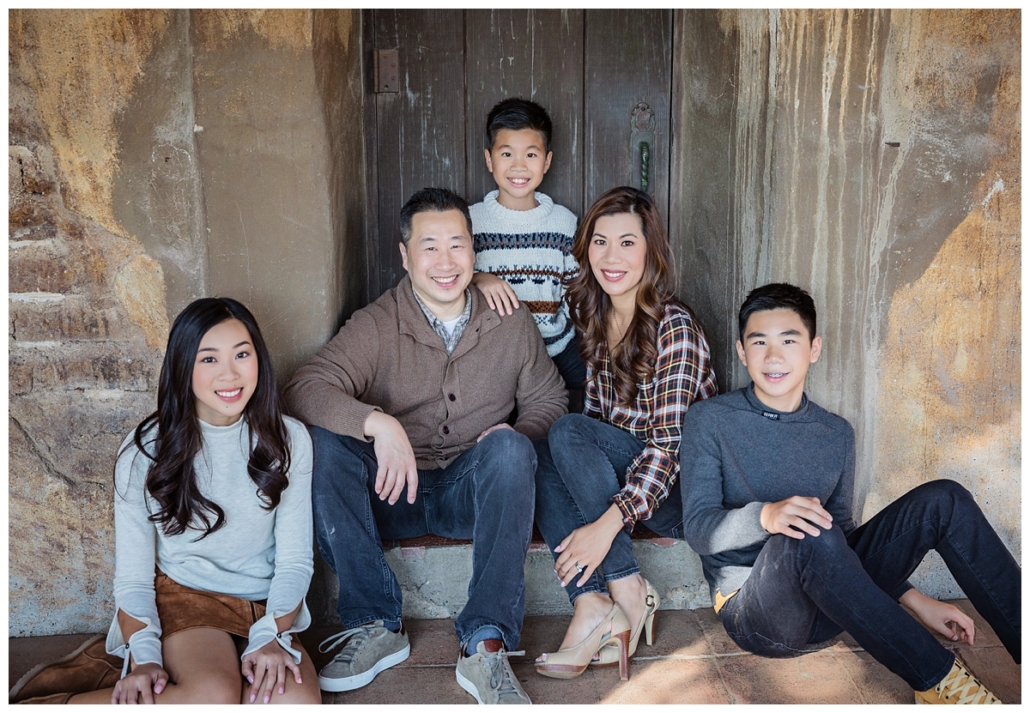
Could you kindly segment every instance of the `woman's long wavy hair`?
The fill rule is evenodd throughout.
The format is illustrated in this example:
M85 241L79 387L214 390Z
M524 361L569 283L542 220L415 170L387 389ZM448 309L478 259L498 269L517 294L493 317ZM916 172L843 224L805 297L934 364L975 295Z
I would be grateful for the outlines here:
M282 492L288 485L290 458L289 441L270 357L256 320L244 305L230 298L202 298L191 303L176 318L172 326L160 374L156 410L135 428L134 441L138 450L152 460L144 485L159 508L148 518L161 526L166 535L179 535L191 527L203 531L198 541L225 525L225 513L219 505L203 496L198 487L194 463L203 443L192 385L193 370L202 338L211 328L228 320L239 320L248 331L258 362L258 384L243 413L249 427L251 448L248 469L264 508L270 510L279 504ZM148 447L144 447L144 438L157 425L156 440Z
M597 221L602 217L626 213L637 215L641 220L646 250L644 270L636 295L635 313L621 342L608 350L616 394L620 405L629 406L637 396L638 385L652 380L658 354L657 331L668 303L679 302L675 294L677 282L671 251L656 205L649 195L632 187L618 187L606 191L591 206L581 222L574 241L572 252L580 267L579 274L566 283L566 294L574 327L582 336L580 349L582 358L595 376L599 370L602 354L601 347L607 347L607 325L612 305L609 297L595 277L589 262L589 250Z

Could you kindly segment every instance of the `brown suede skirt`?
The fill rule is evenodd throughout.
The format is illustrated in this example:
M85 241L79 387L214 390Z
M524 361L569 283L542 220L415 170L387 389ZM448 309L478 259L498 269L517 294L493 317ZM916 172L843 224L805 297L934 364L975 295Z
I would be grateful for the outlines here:
M202 591L190 588L176 582L158 569L155 576L156 605L162 630L162 641L175 633L194 628L211 628L220 630L247 639L251 626L266 613L266 600L253 602L228 595Z

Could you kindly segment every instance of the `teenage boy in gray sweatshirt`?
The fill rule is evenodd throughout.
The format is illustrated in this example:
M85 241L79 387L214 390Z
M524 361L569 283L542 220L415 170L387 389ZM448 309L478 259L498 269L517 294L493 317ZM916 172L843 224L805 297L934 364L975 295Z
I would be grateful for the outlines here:
M788 284L772 284L752 290L739 310L738 355L753 381L745 388L694 404L686 414L680 453L685 539L700 556L718 615L731 638L746 651L774 658L800 655L846 631L878 661L910 684L919 703L985 703L998 701L923 625L954 641L974 642L974 622L955 606L923 596L906 581L930 549L937 550L967 597L993 628L1017 664L1021 661L1021 570L968 492L952 480L931 481L911 490L860 527L853 522L854 431L847 421L811 402L803 392L807 371L822 352L813 300L804 290Z

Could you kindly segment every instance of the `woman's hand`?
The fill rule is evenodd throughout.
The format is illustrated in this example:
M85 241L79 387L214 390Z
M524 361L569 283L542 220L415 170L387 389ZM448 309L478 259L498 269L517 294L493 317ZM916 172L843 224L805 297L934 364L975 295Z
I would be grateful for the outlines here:
M606 556L614 539L623 526L621 510L613 504L599 519L594 522L576 529L566 536L554 552L561 552L555 564L555 570L563 587L581 572L583 574L576 586L582 586L590 577Z
M518 298L509 284L503 279L487 272L475 272L472 281L483 294L486 299L488 306L502 316L506 314L511 315L515 309L519 308Z
M951 641L964 641L969 645L973 645L975 634L973 621L969 616L953 605L926 596L914 589L910 589L900 597L900 602L914 614L917 619L930 629L940 634Z
M155 663L145 663L136 666L123 678L116 683L114 687L111 700L111 704L135 704L139 702L146 704L155 704L154 696L161 693L167 685L169 677L166 671L159 665Z
M297 685L302 683L300 668L288 653L274 639L243 659L241 670L242 674L251 685L249 691L249 699L252 704L260 695L264 703L270 703L273 688L281 695L285 692L286 674L287 668L292 672Z

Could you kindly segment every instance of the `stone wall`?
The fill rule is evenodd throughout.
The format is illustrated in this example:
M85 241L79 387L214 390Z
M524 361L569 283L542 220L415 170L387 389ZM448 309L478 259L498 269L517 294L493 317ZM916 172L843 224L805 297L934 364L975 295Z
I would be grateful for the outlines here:
M110 616L113 564L112 471L116 450L128 431L154 408L158 374L170 320L195 297L218 294L237 297L256 313L282 380L335 331L343 309L364 291L364 261L343 262L342 251L361 241L363 197L359 30L357 11L320 11L316 31L313 11L14 11L10 15L9 474L10 634L35 635L100 630Z

